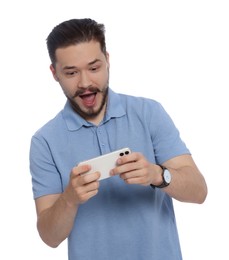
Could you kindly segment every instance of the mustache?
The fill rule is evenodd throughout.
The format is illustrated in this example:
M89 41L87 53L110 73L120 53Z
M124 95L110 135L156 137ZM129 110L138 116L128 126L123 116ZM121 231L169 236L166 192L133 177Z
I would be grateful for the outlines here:
M94 87L90 85L88 87L84 88L82 88L78 89L72 97L72 99L73 99L79 96L84 94L87 90L88 91L95 93L105 93L109 88L109 67L108 69L108 77L107 84L105 88L101 90L99 88L95 87Z
M74 98L78 96L82 95L87 91L94 92L92 93L104 92L99 89L95 87L89 86L89 87L82 89L78 89L75 93L72 98Z

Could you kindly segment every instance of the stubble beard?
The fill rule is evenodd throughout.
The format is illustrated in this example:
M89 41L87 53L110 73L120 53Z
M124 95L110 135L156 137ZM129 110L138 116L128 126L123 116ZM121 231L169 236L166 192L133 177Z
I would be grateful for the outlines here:
M76 97L83 93L83 91L77 91L73 97L71 98L67 97L74 111L78 114L83 118L87 120L93 119L97 117L100 114L107 102L108 92L109 86L108 88L108 84L103 90L98 90L100 89L92 87L88 87L87 90L94 92L102 94L102 100L100 105L96 111L94 108L92 108L82 109L77 103L74 99L74 97Z

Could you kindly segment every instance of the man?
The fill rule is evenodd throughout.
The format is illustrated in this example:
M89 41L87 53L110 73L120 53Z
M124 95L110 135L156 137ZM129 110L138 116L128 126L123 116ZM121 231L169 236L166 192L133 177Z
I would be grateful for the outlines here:
M37 226L40 236L46 244L52 247L56 247L68 237L69 260L103 259L146 260L150 259L163 260L177 260L182 258L173 207L172 198L186 202L203 203L207 194L207 187L204 179L194 162L189 151L184 143L180 138L179 133L171 119L159 103L153 100L114 93L109 87L109 55L106 49L104 26L90 19L72 19L56 26L49 35L47 39L47 45L51 61L50 68L54 78L60 85L67 99L66 105L60 113L36 132L32 138L30 152L30 165L34 195L38 219ZM77 165L83 161L124 147L129 147L132 152L122 157L117 161L117 165L110 173L111 177L99 181L100 172L87 173L90 169L90 165Z

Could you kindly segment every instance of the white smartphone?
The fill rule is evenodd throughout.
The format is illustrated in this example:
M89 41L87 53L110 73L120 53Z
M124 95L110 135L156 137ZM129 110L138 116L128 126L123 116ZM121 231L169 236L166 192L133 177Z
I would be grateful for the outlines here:
M78 165L86 165L86 164L91 166L91 170L86 173L87 174L93 173L97 171L101 173L100 180L110 177L110 170L116 167L116 162L118 158L129 154L131 153L131 150L128 148L122 148L122 149L96 157L92 159L85 161L79 163Z

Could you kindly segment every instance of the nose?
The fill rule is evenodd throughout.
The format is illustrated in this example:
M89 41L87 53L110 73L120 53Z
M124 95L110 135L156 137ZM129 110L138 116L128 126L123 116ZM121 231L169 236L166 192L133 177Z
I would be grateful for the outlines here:
M91 81L89 76L87 72L82 71L80 74L80 78L78 84L79 87L82 88L87 88L91 85Z

